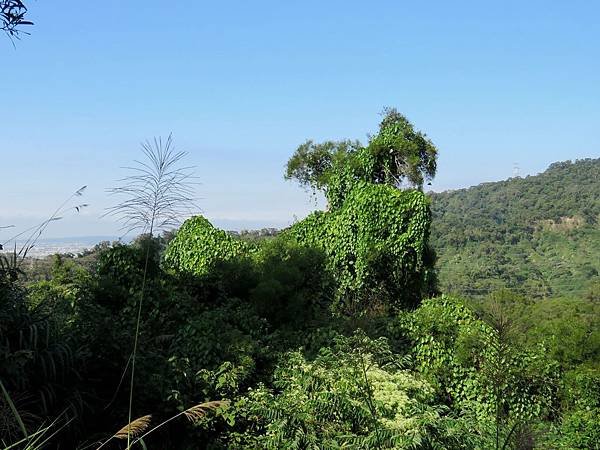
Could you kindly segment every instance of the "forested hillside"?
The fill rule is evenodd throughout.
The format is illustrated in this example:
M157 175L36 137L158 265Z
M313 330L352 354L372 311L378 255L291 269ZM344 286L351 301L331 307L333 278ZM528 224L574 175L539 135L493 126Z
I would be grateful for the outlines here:
M437 253L440 287L442 291L474 296L485 295L495 290L507 288L523 294L539 297L573 295L577 296L596 295L600 265L600 158L554 163L544 172L538 175L479 185L471 188L432 194L432 206L433 218L431 243Z

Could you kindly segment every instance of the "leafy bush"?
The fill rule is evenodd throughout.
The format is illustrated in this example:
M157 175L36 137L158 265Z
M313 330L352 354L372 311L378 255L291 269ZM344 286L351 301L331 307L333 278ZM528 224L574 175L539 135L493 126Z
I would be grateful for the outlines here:
M265 337L267 324L264 319L257 316L250 305L234 300L221 305L195 311L182 321L173 335L168 338L167 356L168 362L167 370L160 377L164 399L168 397L180 408L212 398L233 398L254 381L258 371L263 371L272 355L270 346Z
M549 416L556 401L558 386L558 365L546 355L545 347L521 348L512 337L506 322L492 318L487 323L479 319L459 300L445 296L425 301L415 312L401 314L398 333L404 333L408 337L417 368L436 386L441 400L458 411L466 412L477 415L482 433L487 434L491 440L494 433L505 441L516 439L520 431L524 432L529 424L545 419Z
M371 340L359 332L350 338L338 337L331 347L323 348L313 361L308 361L298 350L284 354L274 375L273 388L262 386L252 390L233 405L231 414L243 423L245 431L231 433L227 438L229 447L277 449L282 448L354 448L358 449L379 448L473 448L478 437L468 433L462 422L446 415L446 409L432 406L433 390L425 381L402 369L383 339Z
M165 262L170 266L184 272L188 272L198 276L208 275L217 263L232 261L237 258L243 258L253 251L254 247L247 242L233 237L225 231L214 228L207 219L201 216L196 216L187 220L180 228L175 237L169 244L165 256Z
M287 325L302 327L313 318L323 312L330 302L332 283L326 269L325 257L321 251L308 247L300 246L293 241L283 236L264 244L256 256L256 269L258 273L258 281L250 292L249 299L255 306L259 315L266 318L276 328Z
M556 443L560 448L577 449L600 449L600 408L592 408L583 410L579 409L567 414L563 419L560 429L561 436Z
M600 368L596 366L583 365L566 373L563 379L562 409L563 413L555 438L550 444L559 448L582 449L595 449L600 448Z
M17 436L22 437L22 425L29 434L38 429L44 422L44 417L61 417L61 422L79 415L86 406L79 387L82 356L66 318L72 317L72 305L69 301L70 293L67 286L47 284L27 289L20 283L16 272L0 270L0 380L6 393L0 396L0 433L3 439L16 440ZM17 415L11 411L6 394L14 404ZM17 414L22 422L20 427Z

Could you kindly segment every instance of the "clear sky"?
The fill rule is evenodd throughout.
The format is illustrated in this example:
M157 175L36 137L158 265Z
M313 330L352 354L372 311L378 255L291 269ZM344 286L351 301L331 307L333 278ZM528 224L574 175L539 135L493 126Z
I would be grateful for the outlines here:
M308 138L318 140L349 138L365 140L367 133L375 131L383 106L395 106L431 138L440 150L438 175L432 187L439 191L510 177L517 162L522 175L538 173L553 161L600 156L600 2L590 1L471 1L222 1L86 0L29 0L31 33L13 46L7 38L0 38L0 225L14 224L21 228L42 218L80 186L89 185L84 200L91 206L81 215L67 217L48 228L47 237L117 234L116 224L98 217L113 200L104 193L123 174L120 168L139 156L140 141L172 132L178 149L189 151L188 163L197 165L199 203L206 217L227 228L284 225L316 208L310 197L294 184L283 180L283 167L296 146Z

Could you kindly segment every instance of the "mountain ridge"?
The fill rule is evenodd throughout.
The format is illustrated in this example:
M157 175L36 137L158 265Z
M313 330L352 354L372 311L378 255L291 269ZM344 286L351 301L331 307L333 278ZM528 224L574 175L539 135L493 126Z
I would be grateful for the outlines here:
M538 296L581 296L597 283L600 270L600 178L600 158L588 158L580 160L556 162L539 174L480 184L469 188L430 194L433 218L431 243L438 255L438 269L441 291L467 295L484 295L499 289L512 289L523 295Z

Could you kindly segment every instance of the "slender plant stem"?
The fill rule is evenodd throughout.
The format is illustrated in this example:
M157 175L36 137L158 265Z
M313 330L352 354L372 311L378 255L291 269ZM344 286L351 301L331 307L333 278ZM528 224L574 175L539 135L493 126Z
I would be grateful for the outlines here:
M135 161L136 166L126 168L133 170L133 174L121 180L123 185L109 190L110 193L127 196L122 202L108 209L104 215L114 215L122 221L125 234L137 229L148 230L149 240L146 250L141 290L137 310L133 350L130 357L131 369L127 432L127 450L132 446L131 424L133 413L133 399L135 379L135 370L142 316L142 311L146 288L151 247L154 230L162 229L179 224L179 219L190 212L189 205L192 201L193 185L190 167L175 167L186 152L175 152L172 148L172 138L170 134L165 142L155 138L153 143L148 141L142 145L142 149L149 162Z
M0 387L2 391L6 401L8 404L21 430L26 440L28 439L28 434L25 426L19 413L17 409L4 386L1 380L0 382Z
M518 424L518 423L516 420L515 422L511 428L505 440L501 450L505 450L506 449L510 439Z
M135 335L134 340L134 345L131 362L132 364L129 401L128 416L127 445L127 449L129 450L131 445L131 436L130 429L132 417L133 394L134 386L135 366L141 319L142 306L144 298L150 250L152 237L153 233L154 217L153 218L150 226L149 235L150 240L147 244L141 291L137 314Z
M375 406L373 403L372 398L373 395L367 372L368 372L364 359L363 358L362 349L359 355L360 363L362 376L363 376L365 385L364 388L366 399L367 405L371 414L373 421L374 425L374 429L377 441L377 447L381 450L381 437L379 432L379 428L377 414Z
M131 353L130 355L124 370L123 371L117 387L113 396L109 402L104 408L104 410L107 410L113 403L116 399L118 395L118 393L124 380L129 368L129 364L131 363L132 355ZM79 450L83 450L85 449L81 449Z

